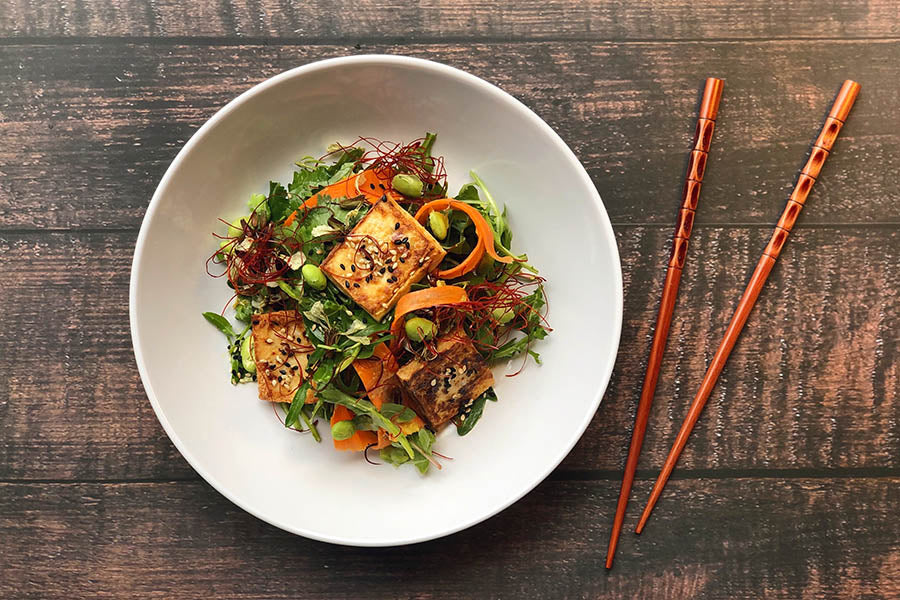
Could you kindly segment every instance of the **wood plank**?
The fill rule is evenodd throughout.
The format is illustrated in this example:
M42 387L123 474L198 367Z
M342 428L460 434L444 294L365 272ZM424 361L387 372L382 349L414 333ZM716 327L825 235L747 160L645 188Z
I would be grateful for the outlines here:
M670 223L677 207L701 81L712 73L728 80L697 222L774 224L841 80L852 76L863 83L862 94L801 220L806 223L900 223L900 171L886 167L900 158L900 93L896 87L880 83L900 78L900 42L819 41L750 43L580 43L376 45L356 49L346 46L214 46L126 44L0 47L0 85L5 89L0 109L0 228L136 228L163 172L185 140L222 105L248 87L283 70L321 58L365 52L404 53L446 62L487 78L518 97L555 127L581 158L600 191L615 223Z
M804 227L792 236L681 460L681 469L898 469L900 441L894 430L900 419L900 353L895 342L900 325L900 232L895 229ZM163 434L145 397L133 362L127 318L127 290L133 239L130 233L0 234L0 280L12 283L0 300L7 327L0 344L0 390L0 479L144 479L193 477L192 472ZM640 468L653 469L661 463L749 273L769 234L768 228L721 229L705 227L695 232ZM588 432L564 464L565 471L617 471L623 463L663 276L660 266L670 247L668 228L622 227L617 232L625 277L625 317L620 354L607 396Z
M135 36L161 38L172 37L263 37L304 40L327 39L365 40L383 38L411 40L502 38L506 39L563 38L621 39L784 38L884 37L900 35L895 4L887 0L873 0L862 5L851 0L830 1L826 8L813 0L778 4L757 0L734 4L725 0L715 0L700 4L687 1L635 3L564 0L550 3L533 0L499 3L482 0L442 0L414 3L359 0L353 2L316 0L296 5L272 0L253 2L203 0L189 3L167 0L146 3L139 0L91 0L75 3L48 3L31 0L12 0L5 9L5 19L0 22L0 37L84 37Z
M673 481L643 536L624 535L613 571L606 572L602 564L618 482L546 482L517 504L485 523L444 540L391 549L348 548L314 542L282 532L240 510L202 482L142 484L0 484L0 596L28 598L344 598L361 595L376 598L652 598L661 600L700 597L711 599L896 598L900 593L900 520L895 518L900 478L791 480L761 479ZM635 495L646 498L650 482L639 481Z

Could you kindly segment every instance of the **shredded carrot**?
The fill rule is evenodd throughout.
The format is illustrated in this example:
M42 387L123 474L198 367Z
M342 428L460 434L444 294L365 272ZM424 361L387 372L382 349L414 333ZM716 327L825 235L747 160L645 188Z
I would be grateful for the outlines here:
M468 297L465 290L461 287L455 286L439 286L408 293L400 298L394 310L394 319L391 326L390 332L393 337L391 349L395 351L399 344L400 336L405 320L405 315L416 310L442 305L455 304L468 301Z
M351 437L345 440L333 440L335 449L343 451L363 451L372 444L376 443L377 439L375 432L369 431L356 431ZM330 422L333 427L337 422L351 420L354 415L349 409L341 405L335 405L333 414Z
M380 410L384 403L391 401L388 383L398 370L399 366L393 354L385 343L380 343L374 348L373 357L354 361L353 365L363 384L373 405ZM417 415L413 420L398 424L404 434L413 433L424 427L424 423ZM392 444L394 438L383 429L379 428L377 435L378 442L374 449L382 449Z
M392 190L389 183L394 173L387 169L368 169L359 173L355 173L346 178L324 188L303 202L303 207L310 208L317 206L319 198L326 196L333 198L352 198L362 195L370 204L374 204L384 195L394 198L396 195ZM297 211L293 211L285 220L284 225L289 227L297 217Z
M381 343L374 347L373 357L355 360L352 364L360 378L368 394L369 398L379 411L384 403L389 401L389 390L386 384L399 368L395 357L386 344Z
M494 234L490 226L478 210L466 203L460 201L444 198L427 203L418 210L415 217L418 222L424 224L429 215L435 211L441 211L451 208L463 212L470 218L474 225L480 242L462 263L448 270L438 272L436 276L448 279L459 277L476 268L485 252L498 262L507 264L513 262L513 257L500 257L494 247Z

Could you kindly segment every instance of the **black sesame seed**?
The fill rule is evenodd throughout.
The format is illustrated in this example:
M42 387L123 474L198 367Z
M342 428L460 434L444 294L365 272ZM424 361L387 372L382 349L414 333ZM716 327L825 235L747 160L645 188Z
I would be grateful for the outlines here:
M252 323L254 325L259 325L260 321L258 320L253 320Z
M347 281L344 282L346 288L350 289L350 283Z
M344 264L339 264L339 266L342 270L346 270L346 268Z
M408 240L406 240L405 239L404 244L408 251L409 249L410 251L410 244Z
M360 287L359 283L354 283L353 286L354 288L358 288Z
M382 190L386 190L386 188L383 184L379 184L379 186Z
M279 322L275 321L272 321L272 325L277 326L279 326Z
M405 259L402 257L399 258L400 263L405 263Z
M384 274L386 270L385 266L384 268L383 266L379 271L380 274Z
M401 241L401 243L407 243L408 241L408 237L403 237Z
M400 239L396 239L393 241L394 245L402 245L404 244L404 240Z
M298 343L302 343L302 339L301 337L297 337L296 340Z
M371 282L372 278L372 275L370 274L365 277L365 281L368 283Z
M387 197L386 195L382 195L382 197L380 199L381 202L385 202L387 201ZM383 186L382 187L383 189Z
M286 370L284 369L280 369L280 371L279 371L282 375L286 375Z
M394 271L394 267L392 266L387 268L388 272L393 273Z
M375 185L374 184L370 184L370 189L374 190L375 189Z
M355 265L351 265L351 271L354 272L356 271L356 267Z
M399 222L396 222L394 228L395 230L399 229L400 225Z

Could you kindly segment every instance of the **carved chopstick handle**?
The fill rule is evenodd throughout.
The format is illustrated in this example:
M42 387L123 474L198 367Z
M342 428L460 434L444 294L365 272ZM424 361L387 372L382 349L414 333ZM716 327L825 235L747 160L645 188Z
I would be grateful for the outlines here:
M695 214L715 125L724 83L721 79L707 78L688 164L682 199L677 219L672 251L668 265L681 270L684 265Z

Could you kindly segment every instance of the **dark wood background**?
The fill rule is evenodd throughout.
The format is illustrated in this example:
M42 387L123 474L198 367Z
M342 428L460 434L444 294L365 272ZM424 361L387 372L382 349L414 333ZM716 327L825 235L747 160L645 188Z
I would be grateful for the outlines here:
M900 10L894 0L836 0L601 3L572 0L442 0L410 4L383 0L250 1L102 0L62 2L0 1L0 360L0 598L136 597L235 598L415 597L420 598L899 598L900 583ZM354 550L290 536L238 510L197 476L169 442L148 404L135 367L127 320L128 278L135 237L152 192L176 152L200 125L233 96L273 74L321 58L374 51L432 58L470 71L516 95L559 131L585 164L605 202L618 237L625 280L625 317L620 354L607 396L584 438L551 477L521 501L488 522L445 539L405 548ZM625 532L611 573L602 564L658 299L702 79L712 74L727 82L692 246ZM644 535L630 534L650 485L834 95L845 77L862 83L860 98Z

